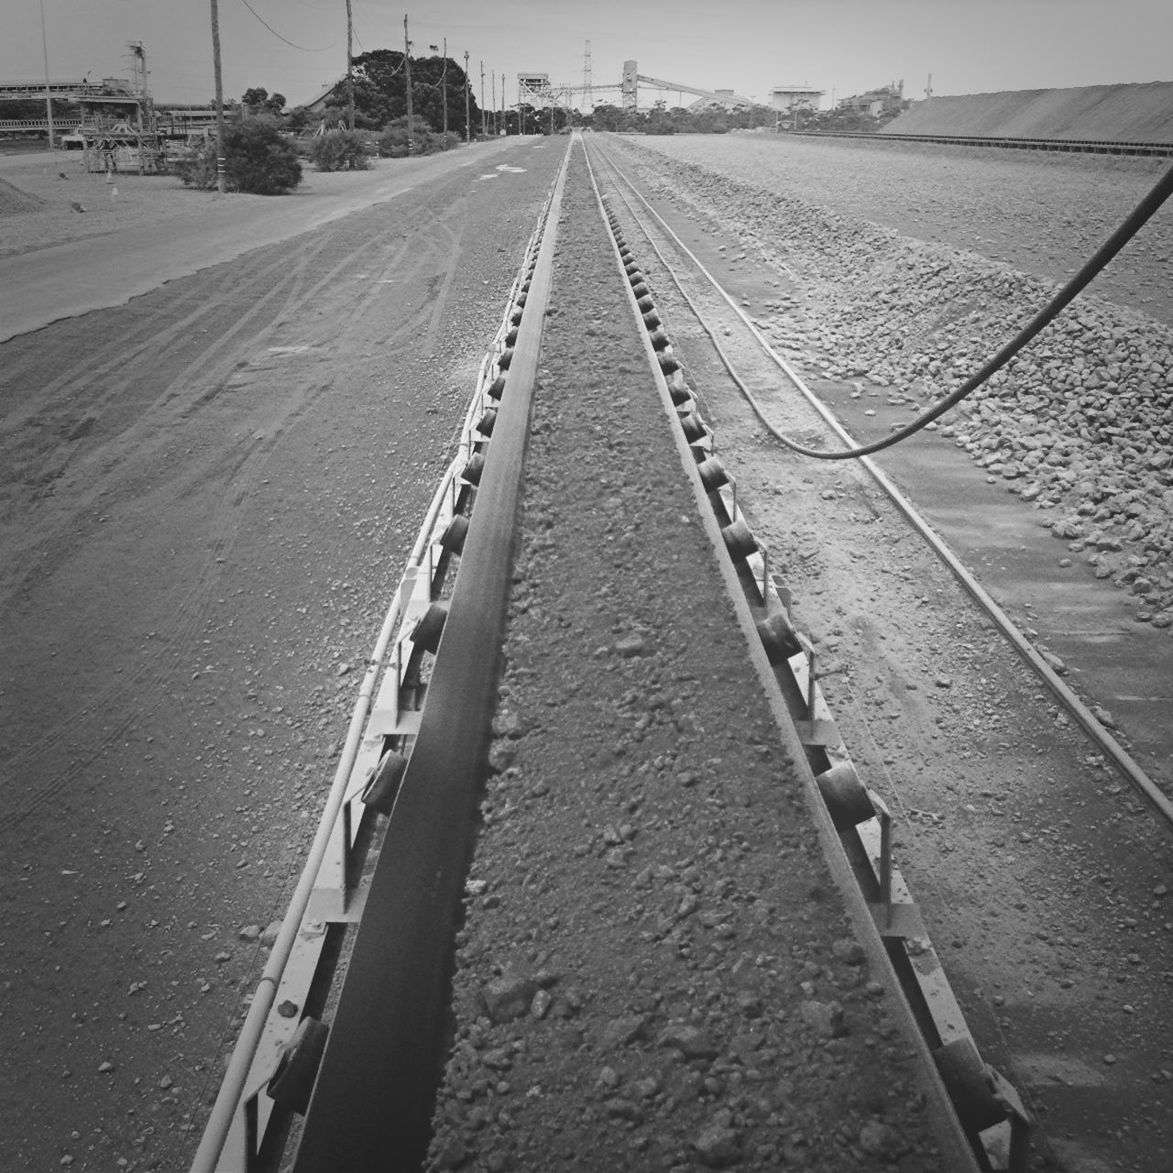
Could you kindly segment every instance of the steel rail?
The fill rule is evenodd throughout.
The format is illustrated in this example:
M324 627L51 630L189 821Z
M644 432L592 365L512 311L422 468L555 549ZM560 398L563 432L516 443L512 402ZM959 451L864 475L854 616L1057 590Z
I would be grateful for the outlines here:
M871 459L863 455L858 461L981 609L988 615L1011 645L1162 822L1165 830L1173 834L1173 802L1065 683L917 510L910 501ZM595 148L605 158L614 175L632 193L663 232L735 313L761 348L843 442L852 448L858 445L826 405L806 385L799 374L775 350L731 296L644 197L609 154L596 144ZM706 323L703 313L684 288L677 270L663 255L647 226L647 217L641 217L621 190L620 194L631 215L698 321L715 343L725 365L733 372L727 356ZM756 413L762 414L749 397ZM745 382L735 375L741 388Z

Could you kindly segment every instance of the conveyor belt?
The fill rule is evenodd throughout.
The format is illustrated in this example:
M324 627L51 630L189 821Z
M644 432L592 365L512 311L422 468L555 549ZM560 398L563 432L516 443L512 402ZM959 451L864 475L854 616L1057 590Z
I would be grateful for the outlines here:
M387 833L309 1109L294 1169L298 1173L418 1169L425 1151L448 994L453 927L459 909L477 799L506 603L532 387L536 371L565 163L551 207L462 558L418 734Z

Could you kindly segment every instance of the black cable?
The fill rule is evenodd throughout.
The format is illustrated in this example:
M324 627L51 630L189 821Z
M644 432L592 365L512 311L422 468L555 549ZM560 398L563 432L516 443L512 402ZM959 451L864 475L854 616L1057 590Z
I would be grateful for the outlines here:
M302 46L296 44L279 33L260 16L247 0L240 0L244 6L267 30L284 43L300 51L309 52L324 52L334 47L335 42L320 49L315 49Z
M1043 309L1009 342L1004 346L976 373L955 390L914 420L882 440L844 451L829 452L807 448L770 429L785 447L798 454L822 460L839 460L859 458L888 448L916 433L965 398L1003 366L1051 322L1106 266L1173 193L1173 168L1171 168L1119 227Z

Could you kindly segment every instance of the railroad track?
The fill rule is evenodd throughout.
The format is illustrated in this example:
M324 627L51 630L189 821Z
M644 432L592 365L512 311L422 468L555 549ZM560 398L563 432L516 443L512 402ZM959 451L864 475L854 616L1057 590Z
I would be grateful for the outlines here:
M295 1167L302 1173L336 1167L342 1153L360 1165L393 1144L398 1168L415 1167L430 1125L431 1090L419 1077L434 1057L448 1009L437 1000L461 900L464 851L470 837L491 710L492 649L499 635L529 404L538 362L564 172L537 232L469 408L457 458L438 493L373 654L315 849L249 1017L251 1021L192 1170L268 1169L275 1137L308 1108ZM663 273L680 272L678 292L739 380L765 430L836 428L729 296L715 286L602 150L590 148L596 191L641 329L649 376L675 429L674 442L744 633L749 656L796 760L804 765L806 795L831 865L876 970L904 994L897 1011L916 1047L941 1120L948 1169L1026 1169L1032 1111L1013 1084L983 1059L893 853L894 820L881 794L857 770L820 683L828 666L791 614L790 593L767 544L758 539L722 459L704 388L683 367L672 339L687 327L676 313L661 315ZM1061 681L1042 678L1163 819L1168 805L1111 739ZM994 620L1006 620L878 470L868 469L911 525ZM325 941L362 917L342 996L324 996L320 960L332 958ZM1033 669L1032 647L1007 619L1003 632ZM378 1104L396 1104L390 1123ZM647 279L656 268L656 297Z

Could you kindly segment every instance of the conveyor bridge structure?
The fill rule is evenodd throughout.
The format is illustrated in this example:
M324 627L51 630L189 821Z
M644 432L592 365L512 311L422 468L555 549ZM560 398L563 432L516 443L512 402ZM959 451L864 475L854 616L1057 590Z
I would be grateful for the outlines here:
M622 109L635 113L639 107L639 93L641 85L660 91L696 96L731 109L742 109L767 105L729 90L711 90L641 74L636 60L624 61L622 80L615 84L551 85L542 74L519 74L519 99L539 108L571 106L588 91L592 97L599 92L620 94Z

